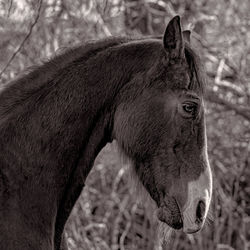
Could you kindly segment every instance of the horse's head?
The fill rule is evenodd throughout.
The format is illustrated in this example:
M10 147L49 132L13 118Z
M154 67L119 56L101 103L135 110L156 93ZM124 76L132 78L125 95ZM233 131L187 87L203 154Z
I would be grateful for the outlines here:
M190 47L186 38L190 34L181 31L180 20L178 16L171 20L166 29L163 40L163 44L159 44L158 59L152 54L153 65L146 73L137 75L129 84L125 92L126 98L122 98L116 110L114 122L114 133L118 143L126 155L130 158L139 179L157 205L157 215L159 220L164 222L173 228L178 229L182 228L185 233L193 233L201 229L207 216L212 194L212 177L207 154L206 135L202 86L203 86L202 74L196 56Z

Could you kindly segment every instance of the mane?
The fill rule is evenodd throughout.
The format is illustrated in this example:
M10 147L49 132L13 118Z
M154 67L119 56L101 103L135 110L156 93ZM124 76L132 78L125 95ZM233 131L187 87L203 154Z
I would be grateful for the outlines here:
M63 69L70 63L76 60L86 60L90 57L95 55L100 52L108 48L122 44L127 42L131 40L131 39L123 37L110 37L100 40L91 40L87 42L72 48L61 48L56 52L59 53L52 58L37 66L33 66L28 69L28 74L26 73L20 78L19 78L13 82L18 81L20 82L25 81L26 78L31 78L31 79L35 78L35 80L43 80L43 82L49 81L58 70ZM46 73L46 76L43 74Z
M6 115L8 111L29 97L34 92L44 87L45 84L53 80L55 76L59 74L70 64L77 60L86 61L93 56L94 56L108 48L116 46L128 42L132 40L131 38L123 37L111 37L113 38L108 38L97 41L93 40L72 48L62 49L61 48L60 53L51 59L42 63L42 64L30 67L18 77L14 80L8 83L6 87L1 91L0 96L0 117Z
M185 56L191 72L192 76L191 78L193 78L193 76L195 76L197 84L197 86L194 86L194 79L191 79L190 89L197 88L198 88L201 94L204 95L206 87L206 83L204 70L201 61L200 57L192 48L187 42L185 45Z
M198 87L202 95L205 93L206 86L206 82L204 70L203 65L201 62L201 59L199 55L193 48L190 44L186 42L185 45L185 56L191 72L195 76L198 86L190 86L190 90L191 89L194 87ZM161 40L164 38L161 36L146 36L148 37L144 37L144 39L156 39ZM141 38L137 39L140 40L140 39Z
M111 37L100 40L92 40L80 45L76 46L72 48L61 48L56 52L58 53L55 57L35 66L31 66L18 77L14 80L8 83L4 89L7 89L14 85L23 85L29 81L37 81L40 86L42 83L50 81L57 72L64 68L70 63L76 60L86 60L90 57L95 55L100 52L108 48L132 41L137 41L149 39L155 39L159 40L163 39L159 36L147 36L145 37L138 37L134 38L124 37ZM191 71L194 71L200 88L204 90L205 81L203 75L203 70L201 66L200 59L199 55L198 55L187 42L185 45L185 55Z
M84 61L97 54L109 48L116 46L133 41L139 41L149 39L153 37L136 37L132 38L128 37L110 37L99 40L91 40L79 45L72 48L68 48L64 47L58 49L55 56L38 64L34 66L30 66L15 79L8 83L4 90L10 88L14 85L22 85L27 84L28 81L37 81L37 84L40 85L45 82L52 80L56 73L61 70L65 68L68 64L78 60Z
M153 39L160 41L161 37L143 37L139 38L119 37L113 37L95 41L90 41L70 49L61 49L59 54L53 58L39 65L31 67L19 77L8 84L7 85L0 94L0 118L9 113L9 111L30 97L34 92L38 91L45 86L47 82L52 82L55 77L63 72L68 65L78 61L86 61L101 52L107 49L134 41L134 42ZM205 84L203 72L199 57L190 46L187 42L185 45L185 53L192 75L195 75L198 85L198 87L203 94ZM190 86L191 90L194 86Z

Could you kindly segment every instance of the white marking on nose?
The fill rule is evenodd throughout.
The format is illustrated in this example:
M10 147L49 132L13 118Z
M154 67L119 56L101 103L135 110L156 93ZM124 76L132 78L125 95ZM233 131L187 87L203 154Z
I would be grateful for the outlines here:
M183 231L186 233L193 233L200 230L204 224L209 209L210 201L211 203L212 189L212 178L211 171L209 165L206 169L200 176L197 180L188 183L188 194L187 203L184 205L183 210ZM205 211L202 211L202 218L197 218L197 213L198 205L200 201L205 203Z

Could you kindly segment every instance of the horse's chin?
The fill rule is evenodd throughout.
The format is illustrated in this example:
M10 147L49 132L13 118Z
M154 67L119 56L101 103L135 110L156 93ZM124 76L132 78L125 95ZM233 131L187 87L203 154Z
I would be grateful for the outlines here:
M136 173L131 160L130 159L117 144L113 143L113 145L116 145L123 167L126 167L128 174L130 178L128 178L129 182L130 190L133 195L137 197L137 202L143 205L147 204L147 208L146 213L147 213L147 217L151 219L158 224L158 229L159 227L158 234L162 236L159 238L168 238L171 233L172 233L173 229L177 230L183 228L183 223L181 213L178 205L176 201L173 197L168 197L161 201L161 205L157 207L157 204L152 198L147 191L140 181Z
M170 199L172 200L168 200L167 205L164 201L157 210L157 217L161 222L165 223L172 228L178 230L182 228L183 228L183 222L180 210L178 205L175 199L173 198Z

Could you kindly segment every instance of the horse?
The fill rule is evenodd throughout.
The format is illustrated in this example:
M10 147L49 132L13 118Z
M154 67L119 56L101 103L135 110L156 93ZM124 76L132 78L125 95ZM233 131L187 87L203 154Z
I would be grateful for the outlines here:
M208 211L212 194L212 176L208 158L204 108L205 75L197 52L190 45L190 31L182 31L180 17L176 16L168 23L163 38L141 38L113 37L98 41L93 41L68 50L11 82L0 95L0 249L13 250L59 250L65 223L84 186L85 181L92 167L98 152L109 142L116 140L120 149L132 163L132 167L141 184L149 195L156 207L155 212L159 221L169 227L189 234L197 232L203 227Z

